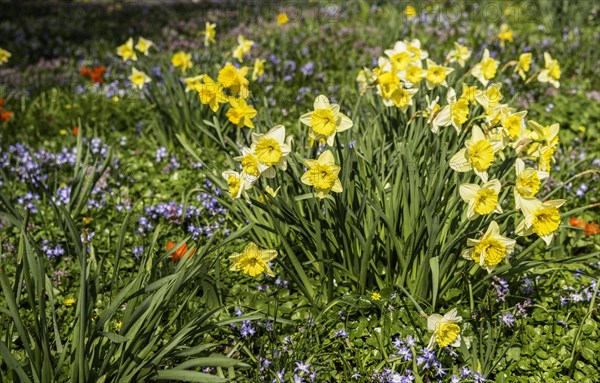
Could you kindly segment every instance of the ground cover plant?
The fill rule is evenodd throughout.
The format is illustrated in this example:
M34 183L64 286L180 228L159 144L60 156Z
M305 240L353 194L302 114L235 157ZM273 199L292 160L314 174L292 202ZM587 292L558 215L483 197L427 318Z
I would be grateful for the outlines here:
M9 6L0 23L0 287L0 376L3 381L36 382L70 381L313 382L594 382L600 380L598 326L600 123L598 76L598 6L591 2L538 1L502 2L389 2L225 3L164 5L132 3L49 5L31 3Z

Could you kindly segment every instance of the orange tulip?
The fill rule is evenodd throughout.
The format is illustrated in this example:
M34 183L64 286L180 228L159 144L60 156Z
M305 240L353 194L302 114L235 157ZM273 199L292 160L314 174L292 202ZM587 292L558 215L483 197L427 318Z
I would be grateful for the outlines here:
M571 217L569 220L570 225L574 227L579 227L583 228L586 224L585 220L577 218L578 217Z
M173 262L176 262L183 258L183 257L188 251L188 247L185 243L182 245L174 251L171 255ZM177 243L169 241L166 246L166 251L170 251L176 244Z
M585 232L586 235L591 236L595 235L600 233L600 226L595 222L589 222L591 223L587 223L584 228Z

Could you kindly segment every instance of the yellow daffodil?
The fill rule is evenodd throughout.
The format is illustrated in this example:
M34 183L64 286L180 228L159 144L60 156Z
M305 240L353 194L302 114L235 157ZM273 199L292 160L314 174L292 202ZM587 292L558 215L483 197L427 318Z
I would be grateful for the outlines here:
M471 105L476 103L476 95L479 91L477 87L478 86L470 86L464 83L462 85L462 91L461 98L466 100Z
M414 63L411 62L406 68L405 71L400 74L400 77L404 80L414 85L418 84L425 78L426 74L425 70L423 69L420 61Z
M442 108L438 102L439 100L439 96L434 98L431 102L429 99L429 95L426 95L426 102L427 106L424 111L423 116L427 118L427 123L430 127L432 133L437 134L440 127L448 126L448 118L437 118L438 115L442 109Z
M551 170L551 166L555 160L553 156L557 148L556 144L551 146L544 146L539 149L537 153L538 159L538 168L543 171L549 172Z
M454 45L454 49L449 52L446 56L446 60L450 63L456 62L462 67L464 67L466 62L471 56L471 50L455 41Z
M468 220L473 220L477 218L481 215L487 215L493 213L502 213L502 209L498 201L501 185L500 181L496 179L487 182L480 186L476 184L462 184L459 188L459 192L462 199L468 204L467 215Z
M279 187L275 190L273 190L268 184L265 188L265 192L260 194L258 198L259 201L263 203L267 203L270 199L274 199L276 198L281 187Z
M205 29L203 33L204 35L204 44L207 48L210 44L215 43L216 29L216 24L212 23L211 23L207 21L205 24Z
M228 63L218 72L218 80L223 86L225 88L230 90L233 96L245 98L249 97L249 89L248 91L249 80L245 77L249 71L249 67L243 67L238 70L237 68L230 63Z
M451 125L456 129L457 133L460 133L463 123L467 121L467 118L469 109L469 105L468 101L462 98L457 100L455 89L449 89L447 96L448 105L441 109L434 119L432 126L446 126Z
M192 90L197 91L199 91L199 87L203 82L204 78L206 75L205 74L201 74L201 75L190 77L184 78L183 80L186 86L185 91L186 93Z
M417 11L415 7L412 5L410 4L405 7L404 14L405 15L407 19L411 19L417 16Z
M525 133L525 116L527 115L527 111L520 111L522 112L511 113L502 115L501 120L502 127L506 130L505 131L511 139L517 139L522 137Z
M252 143L251 148L258 160L259 171L261 174L266 173L264 176L271 179L275 171L274 167L276 166L285 171L287 168L286 156L291 152L290 146L285 141L285 127L282 125L277 125L270 130L265 134L252 133Z
M342 132L352 127L353 123L351 119L339 111L340 109L339 105L330 103L327 97L323 95L319 95L314 102L314 111L305 114L300 117L300 121L310 127L309 134L310 138L316 140L325 138L329 146L334 146L335 138L336 133Z
M529 138L534 142L529 146L528 155L533 155L540 147L545 146L557 146L559 142L558 134L560 129L558 122L549 126L543 126L535 121L529 119L528 124L534 129L528 133Z
M243 56L250 52L250 51L254 44L254 41L246 39L243 35L239 35L237 40L238 42L238 46L234 49L233 53L233 57L237 59L240 62L244 61L243 60Z
M466 172L472 170L485 182L489 181L487 171L494 161L494 154L502 147L499 143L489 140L484 134L479 126L474 126L472 130L472 135L470 139L466 140L465 144L466 148L462 149L453 156L450 161L450 167L454 170L460 172Z
M239 161L242 167L243 173L247 174L253 177L259 177L260 175L259 163L258 159L254 153L250 148L242 148L242 155L234 158L235 161Z
M462 252L462 256L467 259L477 262L480 266L489 272L513 252L516 241L512 239L500 235L498 223L492 221L483 236L479 239L472 239L470 237L467 241L467 248Z
M477 91L475 94L475 100L486 110L491 108L499 104L503 97L501 90L502 83L496 83L489 85L486 89Z
M541 82L548 82L554 86L555 88L559 88L560 86L559 80L561 76L561 71L560 66L557 60L552 58L549 53L545 52L544 55L545 67L540 72L537 79Z
M530 69L530 67L532 59L532 54L530 53L524 53L519 56L519 58L517 64L515 65L514 72L518 73L520 77L524 80L526 79L526 74Z
M125 43L117 48L117 55L119 55L125 62L129 60L135 61L137 60L137 56L133 45L133 38L129 38Z
M361 69L358 74L356 80L359 85L359 90L361 95L365 94L366 92L372 85L377 80L377 76L370 69L365 67L365 68Z
M485 86L487 86L488 82L496 76L497 69L500 62L490 57L489 49L485 49L482 58L480 62L474 66L471 70L471 74L481 82Z
M12 55L10 52L4 49L0 48L0 65L4 64L4 63L8 62L8 61Z
M430 350L437 346L441 348L450 346L455 347L459 347L461 342L461 330L459 325L462 321L462 317L457 316L457 309L455 308L448 312L443 316L439 314L433 314L427 317L427 323L428 331L433 333L427 347Z
M133 85L139 89L142 89L144 85L151 82L151 78L141 71L139 71L135 68L132 68L132 73L129 78L129 79L133 84Z
M287 24L289 21L289 19L286 13L284 12L282 12L278 14L276 20L278 25L282 26L283 25Z
M154 44L153 42L142 37L140 37L135 47L138 51L147 56L150 48L155 45Z
M179 69L182 73L186 73L187 69L192 68L193 64L191 60L191 55L192 54L181 51L172 56L171 62L173 66Z
M389 106L395 106L405 113L409 106L413 105L413 96L418 92L418 88L406 88L399 86L392 91L389 95L389 98L383 99L384 105Z
M424 60L428 58L428 52L421 49L421 43L419 39L414 39L411 41L405 40L404 42L406 49L411 55L411 61L414 62Z
M75 299L71 297L68 297L63 300L63 305L66 307L71 307L74 303L75 305L76 300Z
M222 177L226 180L228 187L229 194L232 198L236 199L244 195L246 197L247 197L246 193L253 185L257 178L247 174L243 172L241 174L235 171L229 170L222 173Z
M264 274L274 277L274 274L268 263L277 257L278 254L276 250L269 250L259 249L255 243L250 242L241 253L236 253L230 256L232 264L230 271L241 271L245 274L254 277Z
M213 81L208 75L204 75L202 79L202 84L197 85L196 89L198 93L201 104L208 105L214 113L218 110L220 104L227 103L229 98L224 94L223 89L220 83Z
M519 203L521 210L525 217L518 225L516 230L517 235L526 236L534 233L543 239L546 245L550 245L553 234L558 228L561 222L560 214L558 208L566 202L565 200L550 200L543 202L535 198L527 198L521 197Z
M246 103L246 101L242 98L234 98L232 97L228 99L231 106L231 108L227 111L226 116L228 117L229 121L241 128L243 127L254 128L254 125L251 119L255 117L257 113L256 109Z
M252 75L252 80L255 81L264 74L265 66L264 68L265 61L264 59L256 58L255 62L254 63Z
M309 159L305 160L305 164L308 169L302 176L301 181L305 184L314 187L318 198L322 199L331 191L338 193L342 192L343 188L338 176L341 169L340 166L335 164L334 156L330 150L326 150L315 160Z
M515 163L516 177L514 191L516 210L520 210L520 198L534 198L541 186L541 180L547 179L550 173L530 168L526 168L524 161L518 158Z
M506 42L513 42L513 32L511 28L506 24L502 24L500 30L500 31L497 35L498 39L500 39L500 43L503 48Z
M428 90L432 90L436 85L440 85L446 87L447 83L446 79L448 75L454 71L454 69L450 67L445 67L437 64L431 60L427 58L427 66L426 77L425 77Z

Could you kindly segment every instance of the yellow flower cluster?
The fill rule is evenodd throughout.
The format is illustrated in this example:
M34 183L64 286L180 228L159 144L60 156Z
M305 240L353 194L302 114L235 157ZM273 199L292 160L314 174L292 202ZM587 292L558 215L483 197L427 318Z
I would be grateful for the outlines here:
M116 51L117 55L121 57L124 62L129 61L127 60L137 61L137 57L136 50L146 56L148 55L149 49L155 44L151 41L139 36L137 43L134 48L134 42L131 36L125 43L118 47Z
M232 198L244 197L248 199L247 191L253 187L261 176L268 179L275 177L277 168L284 171L288 168L286 159L291 151L291 136L286 137L285 126L277 125L265 134L252 133L252 143L250 147L242 147L240 156L233 158L241 164L242 171L227 170L221 174L226 181ZM334 146L336 133L344 131L352 127L352 120L340 112L339 105L330 103L329 99L323 95L319 95L314 102L314 110L305 114L300 117L300 122L309 127L309 136L313 142L317 140L325 142L330 146ZM305 159L307 170L301 177L302 183L314 187L317 198L323 198L330 192L342 192L343 188L338 175L341 169L336 163L331 150L324 150L317 159ZM278 193L270 188L266 190L271 198L275 198ZM262 202L266 201L265 195L261 194L259 198Z

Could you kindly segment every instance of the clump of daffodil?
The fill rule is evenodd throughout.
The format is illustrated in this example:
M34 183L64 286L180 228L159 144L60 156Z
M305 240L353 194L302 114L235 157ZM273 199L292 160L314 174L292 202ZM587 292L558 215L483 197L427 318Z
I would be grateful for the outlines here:
M269 262L276 258L278 254L276 250L269 250L259 249L255 243L250 242L241 253L236 253L230 256L232 264L230 271L241 271L245 274L254 277L264 274L274 277L274 274L269 265Z
M238 46L234 49L233 53L233 57L239 61L239 62L243 62L243 57L248 53L249 53L254 44L254 41L246 39L243 35L238 35Z
M427 70L425 78L428 90L432 90L436 85L447 87L447 83L446 79L448 75L454 71L454 69L450 67L445 67L437 64L431 60L427 58Z
M498 61L490 57L489 49L485 49L482 58L480 62L474 66L471 70L471 74L481 82L486 87L489 81L495 77L499 63Z
M488 179L488 175L487 171L494 161L494 155L501 147L501 143L489 140L485 135L479 126L474 126L472 130L472 134L471 138L465 141L465 148L456 153L450 160L450 167L454 170L460 172L466 172L472 170L486 183Z
M137 57L136 53L134 49L134 45L133 38L130 37L125 43L118 47L116 51L117 55L121 57L124 62L129 61L127 60L137 61Z
M320 95L314 100L314 111L305 114L300 117L300 121L309 127L309 137L315 140L326 139L328 145L333 147L335 140L335 134L350 129L353 125L352 120L348 117L340 112L340 106L336 104L331 104L326 96Z
M302 176L301 181L305 184L314 187L318 198L323 198L331 191L338 193L342 192L343 188L338 176L341 169L340 166L335 164L334 156L330 150L326 150L319 156L317 160L309 159L305 160L305 164L308 169Z
M151 82L151 78L144 73L145 72L140 71L135 68L132 68L132 73L129 77L129 79L132 83L133 85L139 89L142 89L144 85Z
M287 24L289 21L289 19L286 13L284 12L280 12L277 16L276 18L277 24L281 26Z
M0 65L4 64L4 63L8 62L8 61L12 55L10 52L4 49L0 48Z
M469 108L469 102L463 98L457 99L455 89L449 89L447 96L448 105L442 108L434 118L432 124L432 132L437 133L438 127L442 127L452 125L459 134L462 126L467 119Z
M500 43L503 48L504 46L506 41L507 42L513 43L513 32L511 28L506 24L502 24L500 28L500 32L497 35L498 39L500 39Z
M250 69L245 67L238 69L230 63L228 63L218 72L218 80L222 85L222 86L230 91L233 96L238 97L247 98L249 95L249 88L248 90L249 80L245 77Z
M472 184L468 184L468 183L460 185L459 190L460 196L468 205L467 214L467 218L471 220L475 219L481 215L487 215L493 213L502 213L502 209L498 200L501 187L500 181L496 179L487 182L482 185Z
M286 158L291 151L290 146L286 143L285 128L283 125L277 125L270 130L265 134L252 133L252 142L251 149L258 160L259 174L266 173L264 177L271 178L274 176L275 166L285 171L287 168Z
M427 347L428 349L432 350L437 346L441 348L450 346L459 348L461 340L461 330L459 325L462 321L462 317L457 316L457 309L455 308L448 312L443 316L439 314L433 314L427 317L427 323L428 331L433 333Z
M212 23L211 23L207 21L205 24L205 29L203 33L204 35L204 43L205 47L207 47L211 44L215 43L216 29L216 24Z
M220 104L227 103L229 98L224 94L223 89L220 83L216 82L211 78L207 75L203 76L201 84L197 85L196 88L201 104L208 105L214 113L218 110Z
M247 198L247 191L252 187L254 182L256 181L256 177L251 176L243 172L241 174L235 171L229 170L222 173L222 177L226 180L228 187L228 191L231 197L235 199L239 198L243 196Z
M541 70L538 76L538 80L541 82L548 82L554 86L555 88L559 88L560 86L559 80L561 76L561 71L560 66L557 60L552 58L549 53L545 52L544 57L545 64L544 69Z
M138 41L135 47L138 51L146 56L148 55L149 51L149 50L154 44L153 42L142 37L139 37Z
M516 65L515 64L514 72L518 73L520 77L524 80L526 79L526 74L530 69L530 67L532 59L532 54L530 53L524 53L520 55Z
M226 115L230 122L231 122L240 128L245 127L254 128L254 123L253 125L252 118L256 117L257 111L253 107L247 104L243 98L236 98L230 97L229 100L231 107L227 112Z
M494 221L492 221L483 236L479 239L473 239L469 238L467 241L468 248L462 251L462 256L467 259L477 262L483 268L489 272L508 256L512 253L516 242L515 240L502 236L499 232L499 225Z
M256 58L254 63L252 75L251 77L254 82L264 74L265 66L264 68L265 61L264 59Z
M516 210L520 210L520 198L533 198L538 192L541 185L541 181L548 178L549 173L531 168L527 168L523 160L518 158L515 163L516 177L514 191Z
M553 234L558 228L561 222L560 214L558 208L566 202L565 200L550 200L542 202L536 198L529 198L519 197L519 206L525 217L518 225L516 229L517 234L523 236L527 236L534 233L541 237L548 246L551 242Z
M191 59L191 55L192 54L181 51L172 56L171 62L174 67L179 69L182 73L186 73L187 69L193 68L193 64Z
M183 78L183 80L186 86L185 91L186 93L193 90L195 91L199 91L199 86L203 83L204 77L207 75L203 74L199 75L185 78Z
M466 62L471 56L471 50L467 47L462 45L455 41L454 45L454 49L447 53L446 60L450 63L456 62L462 67L464 67Z

